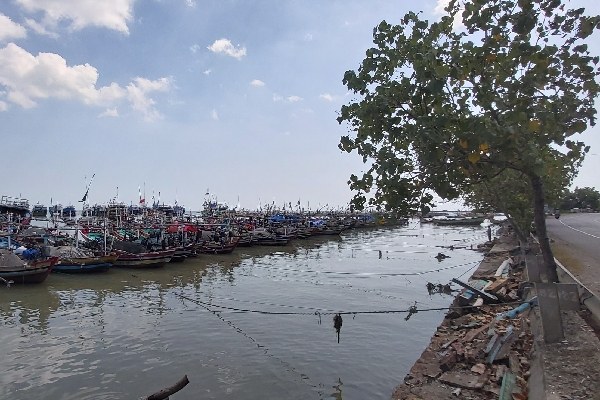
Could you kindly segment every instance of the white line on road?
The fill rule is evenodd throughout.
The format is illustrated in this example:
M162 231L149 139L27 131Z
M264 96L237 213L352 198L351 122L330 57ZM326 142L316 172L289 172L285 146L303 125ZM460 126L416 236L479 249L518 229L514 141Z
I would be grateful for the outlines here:
M580 233L593 237L593 238L600 239L600 237L583 231L570 226L570 225L565 224L562 220L559 220L560 223L569 228Z

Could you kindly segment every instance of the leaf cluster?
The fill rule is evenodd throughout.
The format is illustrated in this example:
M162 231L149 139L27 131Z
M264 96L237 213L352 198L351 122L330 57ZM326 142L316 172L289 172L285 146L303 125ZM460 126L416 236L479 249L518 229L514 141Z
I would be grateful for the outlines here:
M431 202L430 190L445 199L452 199L468 193L483 182L490 182L507 170L516 171L511 176L543 176L557 164L569 171L578 167L589 148L572 137L595 124L594 100L600 89L597 81L599 57L590 56L585 40L600 27L600 16L587 17L582 9L568 9L558 0L476 0L460 2L453 0L439 21L430 23L414 12L409 12L395 25L382 21L373 31L374 46L366 51L366 56L358 70L345 72L343 83L356 95L356 99L341 108L337 122L347 124L350 133L341 138L339 148L347 152L356 151L370 167L360 176L352 175L348 183L356 192L354 204L360 208L367 202L365 193L374 192L369 203L406 211L424 207ZM455 20L461 20L465 30L456 30ZM567 150L564 154L553 151L559 146Z

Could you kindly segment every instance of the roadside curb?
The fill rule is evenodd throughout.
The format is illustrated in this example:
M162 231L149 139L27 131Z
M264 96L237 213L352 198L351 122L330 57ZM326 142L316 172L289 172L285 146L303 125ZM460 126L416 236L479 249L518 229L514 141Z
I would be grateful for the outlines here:
M600 324L600 298L593 292L584 285L569 271L557 260L555 259L556 264L560 268L558 272L559 280L564 283L573 283L577 285L581 304L589 310L596 323Z

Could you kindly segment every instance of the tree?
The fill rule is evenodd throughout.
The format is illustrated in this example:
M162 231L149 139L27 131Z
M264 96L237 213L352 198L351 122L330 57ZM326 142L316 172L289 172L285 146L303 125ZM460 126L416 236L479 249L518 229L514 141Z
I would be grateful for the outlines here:
M600 192L593 188L587 187L582 188L575 188L573 192L567 191L565 195L561 200L561 204L560 208L568 210L573 208L586 209L590 208L596 210L600 208Z
M477 209L486 210L500 211L506 214L510 223L522 242L526 242L526 234L530 229L533 216L533 210L531 206L533 202L533 195L531 186L523 173L511 169L507 169L492 178L470 186L469 191L463 194L465 203ZM546 168L542 178L547 205L552 208L556 208L568 186L571 184L576 172L572 165L562 163L567 161L558 152L554 150L553 159L546 160L545 164Z
M374 46L366 51L366 56L358 70L345 72L343 83L359 97L341 108L338 123L348 123L351 134L341 137L339 148L348 152L357 151L369 168L361 176L351 175L349 185L355 192L353 206L360 208L367 203L404 211L427 207L432 201L431 191L448 200L470 193L481 183L493 184L494 178L510 170L522 177L530 188L534 218L549 279L556 282L556 267L547 236L544 216L545 194L542 178L550 166L556 164L577 169L589 147L572 137L595 123L594 100L600 89L597 82L599 57L591 57L584 42L600 25L600 16L584 16L584 9L566 9L560 0L476 0L460 2L452 0L440 20L431 24L410 11L396 26L383 21L373 30ZM465 30L456 30L454 23L460 17ZM555 150L560 147L567 149L564 154ZM374 196L367 201L367 194L372 191Z

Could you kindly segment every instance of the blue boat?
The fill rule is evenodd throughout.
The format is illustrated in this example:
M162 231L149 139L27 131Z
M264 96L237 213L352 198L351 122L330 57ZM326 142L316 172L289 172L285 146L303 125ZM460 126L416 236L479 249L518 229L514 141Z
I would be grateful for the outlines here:
M58 263L54 266L53 270L54 272L75 273L106 272L113 264L118 257L113 255L107 255L109 256L88 257L66 258L61 258Z

